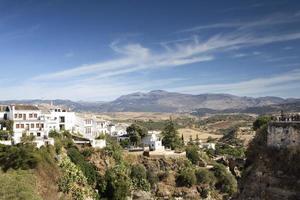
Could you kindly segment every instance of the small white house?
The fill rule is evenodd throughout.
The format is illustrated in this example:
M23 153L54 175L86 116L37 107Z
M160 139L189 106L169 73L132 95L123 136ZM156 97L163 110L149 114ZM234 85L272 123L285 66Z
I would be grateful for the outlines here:
M94 148L98 148L102 149L102 148L106 147L106 140L102 139L96 140L97 139L92 139L91 141L90 139L91 146Z
M160 135L156 133L158 132L149 131L147 136L146 134L146 136L142 138L142 143L144 146L148 146L150 149L151 150L164 150L164 146L162 145L162 141L159 136Z
M216 148L215 147L215 143L200 143L199 146L199 148L210 149L211 149L215 150Z

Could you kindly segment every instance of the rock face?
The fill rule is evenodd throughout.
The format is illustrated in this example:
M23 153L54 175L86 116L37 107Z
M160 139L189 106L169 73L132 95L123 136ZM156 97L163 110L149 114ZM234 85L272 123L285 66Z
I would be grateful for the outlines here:
M243 175L239 183L240 192L237 199L241 200L250 199L291 200L300 199L300 146L295 146L290 147L287 145L281 145L279 148L271 142L275 141L277 145L277 139L274 139L272 134L281 134L279 142L284 142L281 139L289 138L289 132L283 132L285 129L287 124L283 123L281 125L277 123L275 129L271 128L271 137L270 134L270 126L268 132L266 127L259 130L250 145L247 154L246 168L243 173ZM299 128L293 126L293 131L298 132Z

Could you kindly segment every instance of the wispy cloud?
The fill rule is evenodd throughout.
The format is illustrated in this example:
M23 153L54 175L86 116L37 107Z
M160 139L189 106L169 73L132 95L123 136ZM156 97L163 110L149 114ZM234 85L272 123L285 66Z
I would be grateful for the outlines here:
M223 22L211 24L196 26L191 28L180 30L179 33L189 32L193 32L202 30L206 29L227 28L235 28L241 30L251 29L260 27L264 27L278 25L295 23L300 21L300 16L297 11L296 13L287 15L288 14L273 14L269 16L253 21L237 21Z
M291 91L289 90L296 88L300 89L300 84L299 86L300 78L300 70L293 70L288 72L268 77L265 77L232 83L215 84L193 85L181 87L174 88L170 88L170 90L183 92L195 94L211 92L212 93L228 93L240 95L263 95L267 93L270 94L271 91L280 93L285 90Z

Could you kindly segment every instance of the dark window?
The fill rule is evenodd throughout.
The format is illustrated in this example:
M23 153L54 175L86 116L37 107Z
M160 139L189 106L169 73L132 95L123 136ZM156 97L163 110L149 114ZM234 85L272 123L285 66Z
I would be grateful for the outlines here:
M40 137L41 135L40 131L39 133L38 131L37 136Z
M60 118L59 116L60 123L64 123L65 121L65 117L61 116Z

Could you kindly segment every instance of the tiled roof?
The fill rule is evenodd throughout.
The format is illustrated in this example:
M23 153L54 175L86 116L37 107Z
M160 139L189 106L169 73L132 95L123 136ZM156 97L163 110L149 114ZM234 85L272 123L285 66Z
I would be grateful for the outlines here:
M15 110L38 110L40 109L36 106L30 105L15 105Z

